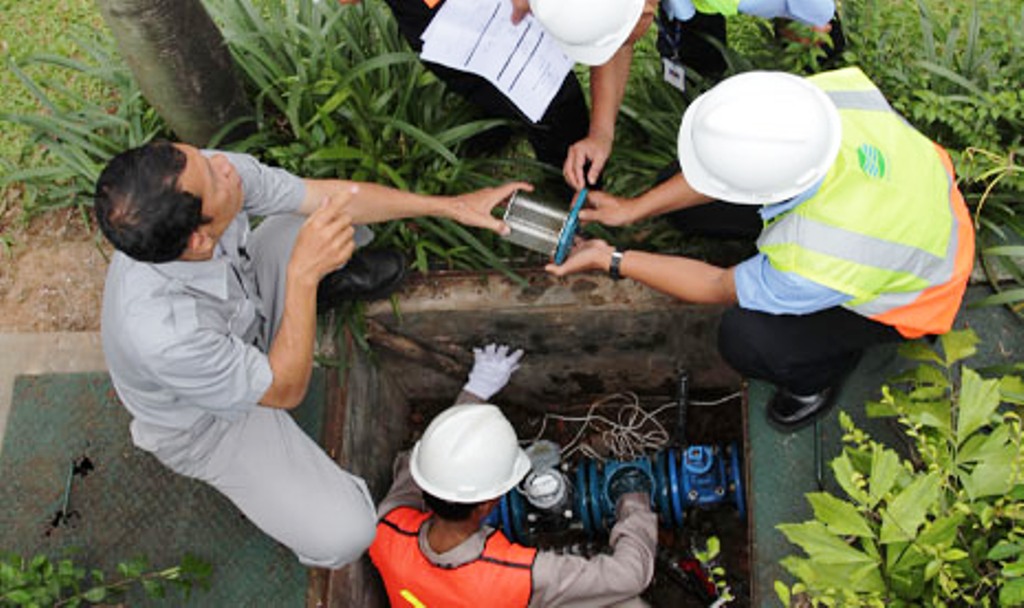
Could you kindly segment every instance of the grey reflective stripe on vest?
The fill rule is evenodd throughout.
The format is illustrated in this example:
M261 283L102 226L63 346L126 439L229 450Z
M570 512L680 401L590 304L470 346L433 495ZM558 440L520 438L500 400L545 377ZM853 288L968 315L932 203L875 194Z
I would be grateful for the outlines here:
M809 250L862 265L898 272L906 272L924 280L931 286L942 284L951 279L955 266L955 257L958 247L958 224L951 197L949 201L952 229L945 256L941 258L918 248L872 237L822 223L791 212L764 230L758 240L758 248L796 243ZM895 113L879 89L864 90L825 90L826 93L839 109L878 111ZM910 304L919 297L921 289L908 292L892 292L880 294L868 301L845 306L867 318ZM901 263L910 260L908 266Z
M907 272L928 282L929 286L945 283L952 277L958 245L958 233L957 220L950 199L950 212L953 219L952 230L944 258L911 246L892 242L853 232L817 221L792 212L764 230L756 243L759 249L769 246L796 243L808 250L867 266L899 272ZM910 303L918 297L920 290L909 292L891 292L879 294L869 301L847 307L862 315L870 317ZM909 265L892 263L911 260Z
M954 200L952 196L948 196L949 209L951 220L951 231L944 258L928 275L917 275L928 280L930 287L946 283L952 278L955 268L957 253L959 249L959 223L954 206ZM872 317L897 308L911 304L920 295L921 289L911 292L893 292L881 294L875 299L853 306L849 306L850 309L865 317ZM955 187L952 177L947 173L948 192ZM917 255L935 257L919 250Z
M838 91L825 91L834 104L840 109L851 109L885 111L893 112L892 108L879 90L868 90L848 91L844 90Z

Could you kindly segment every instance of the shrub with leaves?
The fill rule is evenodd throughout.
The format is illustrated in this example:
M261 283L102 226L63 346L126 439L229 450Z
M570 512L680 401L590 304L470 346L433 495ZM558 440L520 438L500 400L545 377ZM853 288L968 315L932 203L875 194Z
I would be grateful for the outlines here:
M165 598L169 588L178 589L186 600L195 588L208 589L213 566L199 558L186 554L179 565L152 571L143 557L119 563L116 576L108 577L103 571L95 569L89 570L67 558L52 560L42 554L29 559L16 555L0 556L0 606L45 607L90 605L114 602L124 597L125 593L135 586L141 587L147 596L154 599Z
M309 0L255 3L250 0L210 0L205 3L221 29L237 63L252 88L258 112L258 135L231 145L307 177L333 177L381 183L402 189L431 194L452 194L494 184L504 178L535 179L544 174L534 160L505 158L506 150L480 150L473 147L480 135L508 124L503 120L479 118L476 111L429 73L402 38L387 6L380 0L366 0L356 7ZM506 243L480 231L469 231L449 221L429 218L390 223L379 232L378 240L414 252L415 266L425 272L430 263L454 267L492 267L508 270L502 258L510 252Z
M22 152L22 161L28 161L41 149L43 157L36 162L26 162L22 168L8 167L0 175L0 189L18 183L23 188L22 209L26 218L53 208L77 207L85 218L91 205L95 183L104 165L116 153L149 140L164 130L163 122L144 100L128 69L118 58L112 41L100 33L75 28L70 34L86 55L82 60L50 54L33 55L19 62L7 55L6 68L12 71L43 110L37 114L0 114L0 123L9 122L27 127L32 133ZM87 96L64 81L88 81L95 89ZM25 67L32 65L44 65L51 67L34 78Z
M906 458L856 428L847 414L841 415L845 447L830 466L844 496L822 492L807 494L815 519L801 523L778 525L783 534L806 553L806 557L788 556L781 563L798 581L791 587L776 581L776 592L787 606L796 594L805 593L813 606L1019 606L1024 604L1024 492L1021 415L1024 398L1024 382L1017 374L988 379L961 363L975 352L977 336L970 331L954 331L941 337L941 354L920 341L905 345L901 353L921 364L883 388L881 400L867 405L870 416L895 416L911 448Z

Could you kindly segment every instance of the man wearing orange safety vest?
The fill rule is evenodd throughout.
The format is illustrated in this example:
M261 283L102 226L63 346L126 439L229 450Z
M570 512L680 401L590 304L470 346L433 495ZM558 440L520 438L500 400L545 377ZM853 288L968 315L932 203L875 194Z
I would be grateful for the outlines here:
M382 577L392 607L439 608L594 606L645 606L638 596L653 578L658 522L649 505L650 482L639 475L625 474L609 481L609 495L616 505L617 521L610 534L611 553L588 558L539 550L511 543L502 532L483 523L502 496L525 478L531 466L511 424L496 406L483 403L507 383L523 351L509 354L506 346L475 349L476 361L457 403L434 418L410 453L400 454L395 463L395 479L389 492L378 508L380 519L369 555Z
M876 86L856 67L803 78L780 72L750 72L729 78L694 101L684 114L679 135L680 173L633 200L593 191L580 219L617 227L671 211L682 228L697 232L757 236L757 255L733 267L721 268L694 259L636 251L620 251L600 239L581 243L561 266L548 265L548 271L559 276L586 270L608 271L614 277L627 277L689 302L738 304L724 313L719 334L719 351L739 373L775 383L779 389L767 409L769 420L788 431L808 423L829 407L844 376L856 363L864 348L879 343L946 333L959 309L974 260L974 234L969 213L957 188L949 155L896 115Z

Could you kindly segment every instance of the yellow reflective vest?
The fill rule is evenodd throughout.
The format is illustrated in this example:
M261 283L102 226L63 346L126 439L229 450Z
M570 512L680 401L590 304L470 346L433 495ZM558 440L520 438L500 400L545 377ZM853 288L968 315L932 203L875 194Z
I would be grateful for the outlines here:
M696 10L702 13L711 14L721 14L727 16L736 15L738 12L739 0L693 0L692 2Z
M890 106L876 86L856 67L811 76L808 80L826 92L839 109L843 132L839 154L816 194L788 212L767 220L757 246L777 270L794 273L852 297L845 306L866 317L891 325L907 338L948 332L959 308L974 259L974 233L964 199L956 187L952 164L947 153L904 121Z

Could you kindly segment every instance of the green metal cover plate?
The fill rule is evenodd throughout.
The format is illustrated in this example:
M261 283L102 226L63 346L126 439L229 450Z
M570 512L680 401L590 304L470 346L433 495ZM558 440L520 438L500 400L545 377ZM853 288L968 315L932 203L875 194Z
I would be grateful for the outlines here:
M209 591L196 590L186 602L173 588L163 605L192 606L303 606L306 600L307 572L291 552L260 532L223 496L204 484L168 471L149 454L132 446L128 430L130 416L117 400L107 373L20 376L15 379L12 407L0 459L0 527L4 537L0 550L30 557L41 553L54 558L70 554L77 565L102 569L110 579L116 576L116 563L143 556L154 569L177 564L188 552L214 565ZM324 374L318 371L297 417L304 429L314 437L320 437L325 399ZM71 480L69 518L57 524L69 476ZM128 606L140 606L152 603L139 589L127 595ZM93 468L86 474L69 475L73 463L86 458Z

